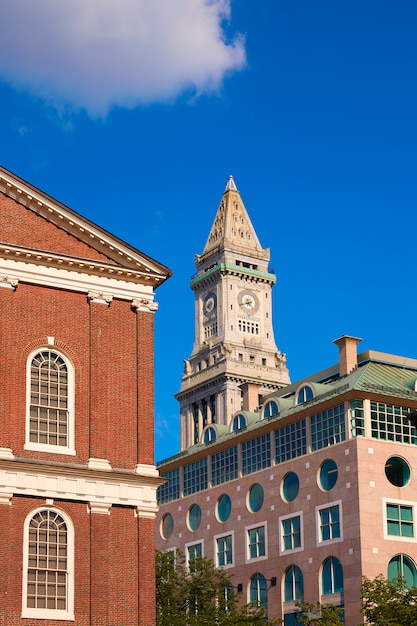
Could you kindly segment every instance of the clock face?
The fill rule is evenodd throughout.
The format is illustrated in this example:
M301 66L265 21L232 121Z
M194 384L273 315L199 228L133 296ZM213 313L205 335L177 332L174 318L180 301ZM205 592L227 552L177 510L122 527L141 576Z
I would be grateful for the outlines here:
M208 317L215 314L216 304L216 296L215 294L211 292L211 293L207 294L204 300L203 308L204 310L204 314Z
M239 293L238 300L239 305L243 311L249 314L254 314L258 310L259 306L259 301L256 294L249 290L244 290Z

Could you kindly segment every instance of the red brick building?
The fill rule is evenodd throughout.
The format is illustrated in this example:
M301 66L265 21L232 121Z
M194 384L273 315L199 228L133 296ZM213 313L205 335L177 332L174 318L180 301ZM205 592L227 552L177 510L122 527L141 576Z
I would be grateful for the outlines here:
M54 624L146 626L154 625L154 558L154 519L156 512L156 488L160 483L153 459L153 342L154 290L171 275L167 268L107 232L4 169L0 167L0 366L1 370L0 407L0 624Z

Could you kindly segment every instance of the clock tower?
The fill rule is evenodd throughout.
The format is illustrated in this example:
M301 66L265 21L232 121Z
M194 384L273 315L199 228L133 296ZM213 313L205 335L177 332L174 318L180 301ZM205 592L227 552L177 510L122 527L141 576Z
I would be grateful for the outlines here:
M225 429L229 426L233 415L241 409L253 411L258 404L258 397L290 383L285 356L279 352L274 339L272 320L272 288L277 278L269 270L270 250L262 248L232 176L230 176L202 254L196 256L197 273L193 278L190 285L195 295L195 336L193 350L185 364L181 387L176 397L180 401L181 425L181 450L185 449L200 441L206 426L213 423Z

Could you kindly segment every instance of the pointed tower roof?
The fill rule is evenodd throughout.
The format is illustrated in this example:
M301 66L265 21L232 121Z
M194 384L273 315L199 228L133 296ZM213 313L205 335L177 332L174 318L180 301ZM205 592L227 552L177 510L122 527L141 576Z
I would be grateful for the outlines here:
M265 258L269 257L269 250L262 249L261 245L236 185L232 175L230 175L206 243L202 254L200 258L209 256L215 251L223 250L238 251L259 258Z

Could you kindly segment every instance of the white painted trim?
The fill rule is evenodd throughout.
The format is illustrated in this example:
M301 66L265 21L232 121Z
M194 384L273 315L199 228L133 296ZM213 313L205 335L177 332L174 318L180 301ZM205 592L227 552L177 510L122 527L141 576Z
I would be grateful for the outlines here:
M27 516L24 522L23 558L22 609L22 618L42 619L53 620L69 620L73 621L75 619L74 612L74 527L71 519L65 512L54 506L45 505L32 510ZM39 512L45 510L51 510L57 513L64 519L67 529L67 610L58 610L27 608L26 604L27 590L28 550L28 536L30 520Z
M278 517L279 533L279 552L280 556L285 555L296 553L304 550L304 535L303 514L302 510ZM282 522L288 519L296 518L294 517L300 517L300 547L295 548L291 549L284 549L283 532Z
M213 548L214 560L217 567L223 569L227 569L235 567L235 541L234 530L230 530L232 531L217 534L213 536ZM232 536L232 563L224 565L219 565L218 561L217 546L217 540L228 536Z
M261 522L257 523L246 526L244 530L245 534L245 564L261 561L268 559L268 535L267 524L266 520ZM265 554L258 557L250 558L249 551L249 531L260 527L264 527L265 545Z
M201 556L205 556L204 549L204 539L199 539L201 540L186 543L184 547L185 551L186 563L187 569L189 566L188 549L193 546L197 545L201 545Z
M0 274L5 274L15 281L73 291L87 294L91 291L103 292L116 298L130 301L142 299L152 301L154 297L154 292L151 284L145 285L116 278L110 278L80 271L75 268L71 270L27 263L10 259L1 258L0 263ZM115 274L119 270L115 265Z
M161 481L133 474L125 474L109 472L90 472L86 469L78 471L70 471L65 467L57 467L55 471L37 466L16 462L0 461L0 503L6 503L11 494L45 498L79 500L88 503L92 506L96 503L110 506L114 505L136 507L139 513L153 518L158 510L156 498L156 490Z
M417 526L417 501L412 501L390 498L382 498L382 505L383 535L385 540L393 541L398 542L417 543L417 534L416 530ZM386 505L391 504L403 506L408 506L412 508L413 520L413 537L405 537L394 535L388 534L387 525L387 516Z

